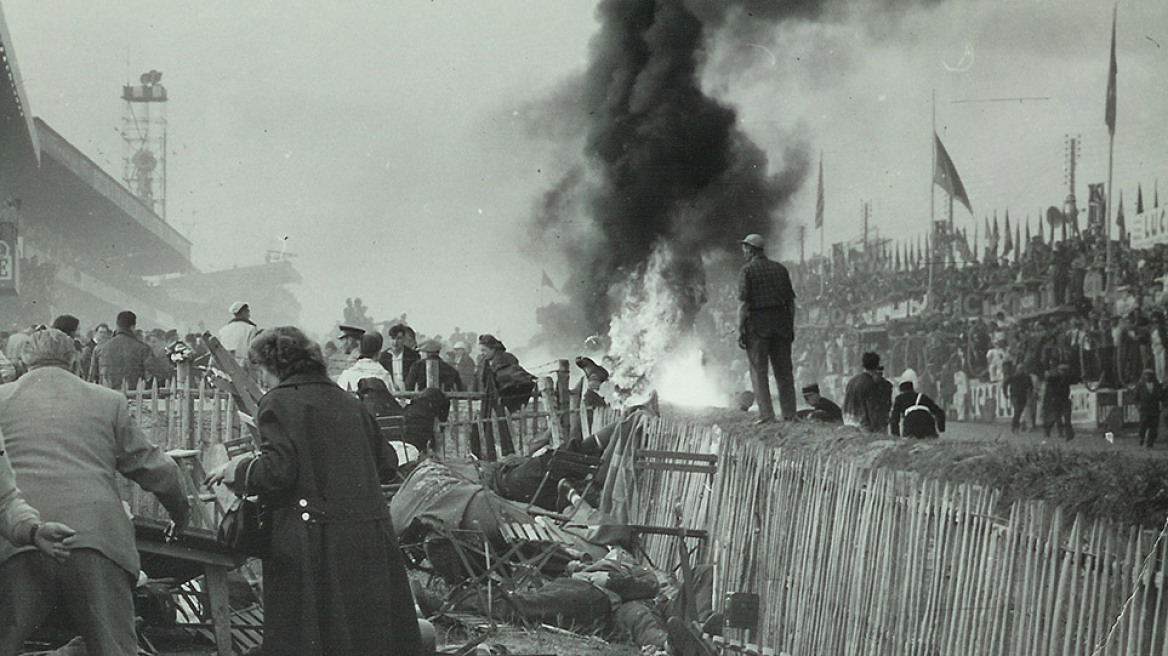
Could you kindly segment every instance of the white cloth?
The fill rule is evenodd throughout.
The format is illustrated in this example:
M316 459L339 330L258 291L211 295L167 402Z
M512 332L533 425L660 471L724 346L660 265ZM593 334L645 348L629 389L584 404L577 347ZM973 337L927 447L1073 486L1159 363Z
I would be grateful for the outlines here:
M1153 363L1156 374L1158 380L1165 381L1166 369L1165 355L1166 351L1165 346L1161 339L1159 330L1153 329L1151 332L1151 347L1153 355Z
M994 383L1001 382L1004 376L1004 362L1007 355L1004 350L995 346L987 351L986 355L990 382Z
M216 335L223 347L232 353L239 360L246 359L250 345L258 330L256 326L246 321L233 321L220 328Z
M392 382L391 389L405 390L404 377L408 372L404 372L403 358L405 351L404 349L398 353L391 353L393 363Z
M390 375L378 361L368 358L360 358L338 376L336 382L339 387L348 391L356 391L358 383L362 378L377 378L383 380L392 392L401 388L395 387Z

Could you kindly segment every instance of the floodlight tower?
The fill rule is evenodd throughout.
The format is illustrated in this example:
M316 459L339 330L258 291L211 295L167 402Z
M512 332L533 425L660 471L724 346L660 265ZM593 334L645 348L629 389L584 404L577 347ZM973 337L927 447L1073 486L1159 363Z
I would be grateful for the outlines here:
M165 218L166 183L167 95L166 89L160 83L162 74L154 69L140 76L141 85L124 85L122 97L125 103L121 132L124 140L124 169L123 180L127 188L161 217Z
M1066 135L1066 153L1065 180L1068 186L1068 194L1064 202L1063 211L1065 220L1070 222L1076 231L1078 230L1077 214L1079 213L1075 195L1076 173L1076 164L1081 155L1081 137L1077 135Z

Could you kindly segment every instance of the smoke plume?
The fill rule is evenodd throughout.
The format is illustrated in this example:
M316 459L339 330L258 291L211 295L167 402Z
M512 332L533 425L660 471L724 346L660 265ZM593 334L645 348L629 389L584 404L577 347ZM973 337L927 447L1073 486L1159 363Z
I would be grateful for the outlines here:
M592 43L592 56L571 109L585 116L584 163L565 174L545 195L536 212L536 225L546 242L552 238L571 266L567 305L541 309L539 318L546 333L574 335L605 334L636 290L661 286L641 281L654 257L653 276L660 277L677 308L676 329L685 332L705 300L704 262L724 260L738 251L738 240L748 232L781 237L783 205L805 179L809 161L807 149L799 140L788 145L779 170L772 171L766 154L739 129L735 109L703 93L700 79L705 43L711 32L758 9L762 18L775 19L782 13L806 14L815 11L815 2L685 2L681 0L604 0L597 8L602 27Z

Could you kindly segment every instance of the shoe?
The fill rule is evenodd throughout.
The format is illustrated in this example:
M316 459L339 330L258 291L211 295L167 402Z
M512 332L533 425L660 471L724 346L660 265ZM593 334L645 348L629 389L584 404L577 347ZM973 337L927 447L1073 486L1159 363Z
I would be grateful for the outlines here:
M757 425L761 425L770 423L774 423L776 421L776 417L764 417L756 419L754 423Z

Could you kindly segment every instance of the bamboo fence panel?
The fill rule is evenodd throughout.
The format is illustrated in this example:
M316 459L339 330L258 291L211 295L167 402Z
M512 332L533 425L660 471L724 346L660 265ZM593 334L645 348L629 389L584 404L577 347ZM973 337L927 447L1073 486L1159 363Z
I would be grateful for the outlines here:
M1061 509L1039 502L1021 502L999 509L999 492L974 486L939 483L902 472L870 471L848 463L788 454L760 443L720 441L718 474L707 507L715 575L715 605L732 592L759 593L762 611L758 631L744 640L779 653L804 654L970 655L1167 654L1168 605L1163 602L1168 544L1162 532L1148 532L1062 513ZM664 444L701 443L699 432L680 430L672 436L657 437Z

